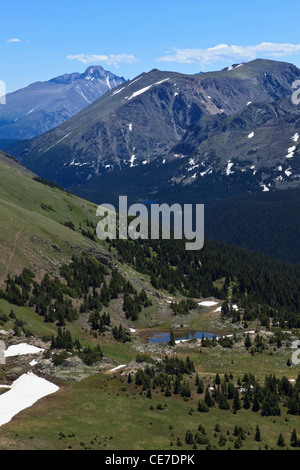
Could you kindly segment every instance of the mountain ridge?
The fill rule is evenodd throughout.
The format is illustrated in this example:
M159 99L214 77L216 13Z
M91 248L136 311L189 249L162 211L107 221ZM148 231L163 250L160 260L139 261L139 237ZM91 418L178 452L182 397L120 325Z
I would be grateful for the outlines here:
M210 116L218 121L220 115L230 116L240 112L252 104L258 102L271 103L291 95L293 91L291 83L300 78L300 70L292 64L258 59L227 70L196 75L188 75L154 69L147 73L142 73L134 79L120 85L89 105L79 113L51 131L37 137L14 151L15 156L26 166L42 176L48 178L65 187L80 185L99 175L140 165L145 165L156 159L165 158L184 137L189 127Z
M84 73L76 73L66 74L56 77L44 82L38 81L12 93L6 94L6 104L0 107L0 138L11 139L25 139L32 138L57 126L76 114L89 104L106 92L121 83L125 82L124 77L119 77L108 71L105 71L102 66L89 66Z

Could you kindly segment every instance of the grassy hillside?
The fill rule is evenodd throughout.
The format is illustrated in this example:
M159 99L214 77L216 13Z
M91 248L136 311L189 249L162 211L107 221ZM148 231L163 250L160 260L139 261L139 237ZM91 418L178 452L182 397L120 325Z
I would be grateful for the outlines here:
M2 222L0 226L0 273L1 285L7 274L20 273L25 266L34 270L40 278L46 271L54 273L59 265L64 261L69 260L74 252L84 250L97 249L97 245L78 232L80 223L82 228L87 230L86 219L95 222L96 205L57 189L33 180L34 175L8 156L1 152L0 159L1 182L0 187L0 215ZM71 222L75 225L76 232L65 226L65 222Z

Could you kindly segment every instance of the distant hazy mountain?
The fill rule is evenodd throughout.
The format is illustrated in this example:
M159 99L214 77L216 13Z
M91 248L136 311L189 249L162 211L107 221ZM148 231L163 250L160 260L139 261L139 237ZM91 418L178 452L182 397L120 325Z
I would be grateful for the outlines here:
M37 82L15 92L7 94L6 99L6 105L0 105L0 139L30 139L59 125L80 111L108 91L124 82L125 79L105 70L100 66L91 66L83 74L77 73L67 74L57 77L45 82Z

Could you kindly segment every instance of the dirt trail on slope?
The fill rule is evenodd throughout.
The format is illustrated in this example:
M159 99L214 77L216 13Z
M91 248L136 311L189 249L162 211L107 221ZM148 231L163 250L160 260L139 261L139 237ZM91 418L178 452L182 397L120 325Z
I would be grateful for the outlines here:
M18 240L20 237L23 231L25 224L25 222L23 221L21 229L16 233L12 249L12 253L10 254L6 268L1 280L0 284L4 283L5 279L6 279L11 262L15 254L15 253L17 246Z

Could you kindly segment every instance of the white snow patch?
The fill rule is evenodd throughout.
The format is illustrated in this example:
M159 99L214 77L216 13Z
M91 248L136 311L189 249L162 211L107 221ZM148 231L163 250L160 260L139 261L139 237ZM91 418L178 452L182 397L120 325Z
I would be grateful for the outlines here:
M209 307L213 306L218 305L218 302L210 301L204 301L197 304L201 306Z
M133 131L132 130L133 126L132 128L132 123L129 123L128 125L129 131Z
M142 78L142 76L141 76L137 78L127 85L130 86L134 83Z
M251 103L252 105L252 101L248 101L250 102L247 102L247 106L249 106Z
M9 346L7 350L4 353L5 357L11 357L20 355L33 354L37 354L44 351L44 349L38 348L34 346L24 343L20 343L20 344Z
M262 185L263 191L264 192L268 192L269 190L269 189L266 185Z
M210 168L209 168L203 172L200 173L200 176L203 177L208 174L211 174L212 173L212 169Z
M112 372L120 369L126 367L126 363L125 365L123 364L124 365L120 365L110 370L110 372Z
M149 90L153 85L153 84L150 85L145 87L133 93L130 97L126 98L127 99L129 100ZM165 78L167 79L164 79L155 83L154 85L158 85L168 80L169 80L169 78Z
M33 366L39 363L38 362L38 361L34 359L35 360L33 360L28 364L32 366Z
M288 153L285 158L292 158L294 157L294 153L296 149L296 146L292 146L294 147L290 147L288 150Z
M175 97L178 96L178 92L175 92L174 95Z
M111 96L113 96L119 93L123 90L125 89L125 87L121 87L123 88L118 89L113 92Z
M55 392L60 388L50 382L37 376L31 372L21 375L16 381L14 381L9 391L1 395L0 396L0 426L9 422L12 418L23 410L31 406L40 399Z
M234 164L235 163L232 163L229 159L226 170L226 175L229 176L229 175L234 173L235 172L231 171L231 169Z
M153 86L151 85L146 87L145 87L135 92L129 97L128 98L129 101L131 99L142 94L148 90Z
M77 90L84 99L90 104L92 102L89 100L88 99L81 90Z
M164 83L164 82L169 80L169 78L165 78L167 79L164 79L155 83L155 85L160 85L158 84Z
M289 168L286 170L285 171L286 176L291 176L292 174L291 168Z
M66 135L60 139L44 151L44 153L48 151L53 147L69 136L72 132L72 131L70 132Z
M106 82L109 89L110 91L112 87L111 86L109 81L109 77L106 77Z
M130 167L133 167L134 165L134 161L136 158L134 154L132 154L130 160Z
M299 133L296 133L291 139L295 142L297 143L299 139Z
M250 139L254 137L254 132L251 132L248 136L249 140Z

